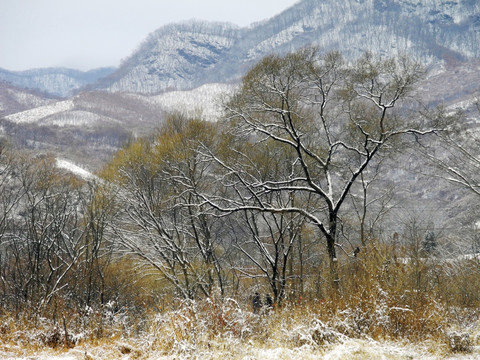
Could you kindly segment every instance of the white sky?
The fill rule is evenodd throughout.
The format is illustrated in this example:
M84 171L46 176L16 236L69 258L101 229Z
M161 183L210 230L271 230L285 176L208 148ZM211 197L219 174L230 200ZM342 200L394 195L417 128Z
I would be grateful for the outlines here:
M84 70L105 66L118 66L121 59L126 58L146 37L151 32L168 23L192 19L215 21L226 21L243 26L272 17L295 3L299 0L0 0L0 67L9 70L24 70L32 68L61 66Z

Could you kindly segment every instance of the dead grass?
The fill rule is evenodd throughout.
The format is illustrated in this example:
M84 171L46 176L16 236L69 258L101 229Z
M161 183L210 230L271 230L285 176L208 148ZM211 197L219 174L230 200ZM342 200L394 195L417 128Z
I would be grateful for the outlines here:
M433 356L444 357L450 354L474 354L480 344L480 331L478 314L480 279L475 274L479 267L477 261L442 262L419 259L406 261L407 254L394 255L388 247L375 244L355 258L344 259L339 269L340 286L334 287L325 282L321 291L304 291L302 298L291 294L282 306L257 315L252 313L247 295L237 298L221 297L194 301L180 300L166 304L152 304L151 296L147 302L140 289L152 295L154 282L139 281L138 295L131 296L132 307L110 303L98 308L80 312L72 310L55 319L28 313L4 313L0 315L0 353L34 354L41 351L66 352L71 348L89 354L94 358L113 359L124 357L131 359L164 358L209 358L240 359L250 354L254 358L263 352L274 353L274 349L282 349L291 356L300 350L305 358L320 356L333 347L362 344L357 350L360 358L369 353L368 344L395 343L416 344ZM328 279L330 269L324 268L315 278ZM135 290L133 281L127 290L134 295ZM144 308L140 311L141 306L135 299L142 301Z

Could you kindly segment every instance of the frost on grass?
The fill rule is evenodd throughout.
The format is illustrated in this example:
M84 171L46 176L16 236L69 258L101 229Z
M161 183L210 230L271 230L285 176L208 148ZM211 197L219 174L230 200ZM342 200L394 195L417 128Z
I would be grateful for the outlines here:
M232 298L219 301L208 299L204 301L184 301L173 310L151 313L141 319L133 319L126 310L113 303L108 303L101 309L87 309L75 326L72 318L68 324L73 350L64 345L65 334L62 327L44 319L39 319L37 328L21 329L11 322L2 324L4 333L10 332L10 342L17 350L0 347L0 358L41 360L46 359L64 360L89 358L94 359L252 359L347 359L473 359L479 356L480 352L474 343L476 324L472 324L468 331L445 331L446 337L433 339L424 338L418 341L399 338L394 339L375 335L381 329L386 332L389 327L394 326L399 313L409 316L412 311L407 308L388 308L385 301L379 300L372 308L360 307L331 314L326 307L315 309L292 305L256 315ZM31 351L20 352L29 346ZM32 347L32 341L37 343Z
M457 332L455 331L448 334L447 335L448 342L450 347L453 352L458 353L470 353L472 350L472 342L471 335L467 332Z

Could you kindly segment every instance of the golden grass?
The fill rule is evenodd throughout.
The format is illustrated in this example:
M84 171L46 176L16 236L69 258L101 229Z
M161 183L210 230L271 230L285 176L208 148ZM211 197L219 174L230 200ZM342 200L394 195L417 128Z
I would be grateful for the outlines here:
M88 312L65 308L56 311L56 319L48 318L48 308L42 316L36 314L3 312L0 316L0 354L13 351L19 354L32 354L42 351L65 352L71 348L92 354L93 358L114 359L124 355L132 359L140 359L169 357L214 358L235 359L260 357L263 352L275 355L275 349L284 349L278 358L293 356L300 350L304 358L320 356L333 347L340 345L357 349L358 358L369 358L371 344L394 342L422 345L425 352L441 356L455 352L475 352L480 333L478 318L480 279L478 275L479 263L474 260L440 262L426 259L406 260L406 253L393 257L388 246L375 244L361 253L357 258L344 259L338 269L340 285L335 287L324 281L320 292L306 289L301 298L291 292L281 307L264 311L259 315L253 314L248 295L234 298L220 297L193 301L181 300L171 301L169 295L162 299L153 295L158 283L151 277L141 277L136 281L124 279L125 275L104 279L127 291L128 304L106 304ZM132 271L131 263L119 263L107 275L126 274L125 267ZM328 279L330 269L315 269L321 272L310 278Z

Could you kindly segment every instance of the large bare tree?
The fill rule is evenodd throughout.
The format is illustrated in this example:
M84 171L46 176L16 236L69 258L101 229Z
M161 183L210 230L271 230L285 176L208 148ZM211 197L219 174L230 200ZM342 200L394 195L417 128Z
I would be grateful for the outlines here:
M428 124L417 116L411 101L406 102L412 87L423 75L422 66L406 58L381 60L367 54L348 65L337 52L320 56L316 48L307 48L284 56L271 55L265 58L244 77L240 89L226 105L226 111L231 142L222 153L209 152L218 165L217 181L228 190L229 196L202 194L208 204L226 213L242 210L276 213L298 213L319 230L319 234L325 241L333 273L337 262L336 244L340 212L353 186L383 149L394 144L394 140L409 134L418 136L438 130L437 124ZM258 156L271 147L274 142L279 159ZM269 196L273 191L285 199L295 194L296 204L276 201L279 197ZM281 162L284 172L269 171Z

